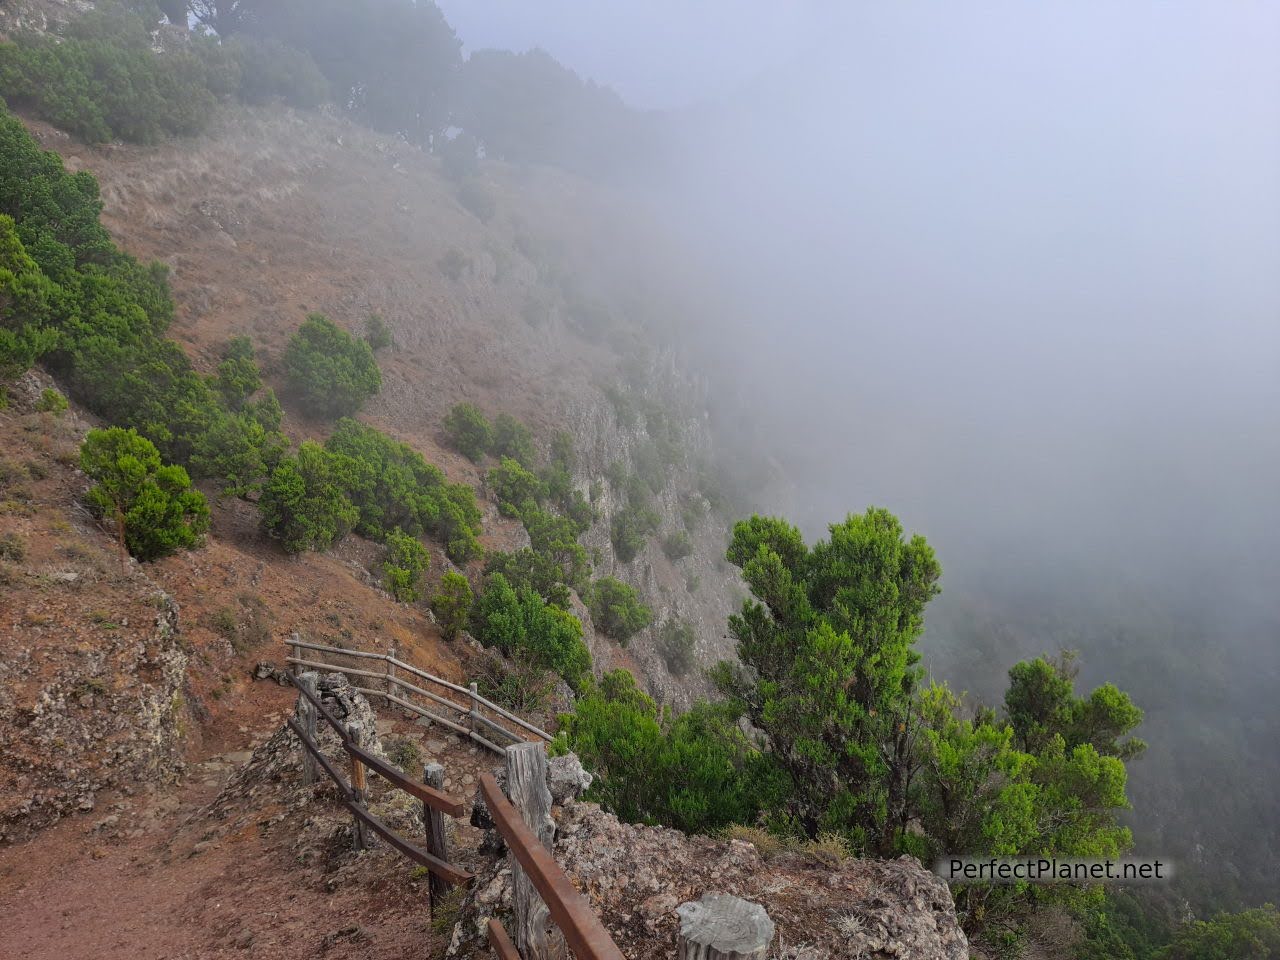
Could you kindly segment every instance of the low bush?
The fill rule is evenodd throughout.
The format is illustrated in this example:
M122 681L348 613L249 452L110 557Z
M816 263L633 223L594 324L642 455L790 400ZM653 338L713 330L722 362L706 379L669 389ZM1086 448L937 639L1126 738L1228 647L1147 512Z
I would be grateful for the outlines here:
M453 640L467 626L474 598L470 583L463 574L448 570L442 577L439 592L432 598L431 605L445 640Z
M578 619L559 607L549 604L537 593L529 588L515 589L501 573L495 573L486 578L484 591L478 601L473 616L473 631L482 642L497 647L511 657L525 656L531 663L555 671L574 689L580 689L590 675L591 657L582 638L582 626Z
M657 645L658 651L669 671L676 676L682 676L688 673L695 663L694 649L695 645L695 634L691 625L677 618L671 618L663 623L659 631Z
M492 446L493 432L492 425L482 412L473 404L464 402L454 406L444 420L444 427L450 446L477 464Z
M593 583L589 592L589 607L595 627L607 636L625 645L635 633L649 625L652 620L652 610L641 602L637 589L612 577L603 577Z
M429 566L429 555L425 546L417 539L404 533L398 528L389 533L386 539L386 552L382 566L386 588L399 602L415 602L423 596L422 580Z
M557 679L554 673L523 658L517 657L509 661L491 653L481 659L476 676L479 692L505 708L527 716L541 714L549 705L554 695Z
M180 466L163 464L155 445L132 429L110 428L89 432L80 450L80 465L86 476L95 483L86 496L89 506L119 537L129 553L141 560L151 560L198 543L209 526L209 512L204 497L192 488L187 472Z
M270 536L280 541L287 552L298 553L308 550L324 550L347 534L358 521L361 514L345 493L350 485L349 478L355 469L350 458L334 454L314 442L303 442L295 455L284 458L274 470L264 487L259 504L262 528Z
M372 314L366 322L365 331L365 340L374 352L391 347L393 343L393 337L389 328L383 318L378 314Z
M528 469L532 469L536 460L536 453L531 432L527 426L507 413L501 413L493 420L493 434L490 449L491 453L501 458L511 458Z
M538 476L523 467L519 461L508 456L503 456L499 466L492 469L488 475L488 484L499 505L499 511L505 516L518 518L529 505L538 506L546 497L546 487Z
M693 553L693 545L689 534L683 530L678 530L667 535L662 542L662 548L665 555L674 562L687 557Z
M327 418L350 416L381 389L381 375L369 344L352 336L321 314L310 314L290 341L284 353L284 366L291 388L304 402L308 411Z
M625 563L632 562L644 547L650 535L656 531L660 522L658 515L645 505L632 502L628 504L612 518L610 526L610 539L616 558Z

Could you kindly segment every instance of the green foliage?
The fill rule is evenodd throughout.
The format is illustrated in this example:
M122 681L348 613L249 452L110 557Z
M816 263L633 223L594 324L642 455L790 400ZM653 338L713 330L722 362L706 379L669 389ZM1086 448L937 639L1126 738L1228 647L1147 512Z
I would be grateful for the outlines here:
M290 341L284 354L283 363L291 387L305 403L307 409L327 418L350 416L381 389L381 375L368 343L353 337L320 314L310 314Z
M551 565L558 579L565 584L576 589L584 588L591 572L585 548L576 541L585 529L573 517L551 513L527 503L521 512L521 518L529 536L532 550Z
M488 475L488 483L499 504L499 511L506 517L520 517L524 507L540 504L546 498L546 487L538 476L523 467L519 461L507 455L503 455L499 466L492 469Z
M567 609L570 603L570 589L565 581L566 573L562 566L550 555L538 552L530 548L522 548L512 552L493 551L487 555L484 571L486 576L496 573L502 574L516 590L528 588L537 593L547 602Z
M739 567L753 596L729 622L741 662L754 671L754 680L721 672L722 687L742 702L751 721L770 735L777 758L797 785L788 806L811 835L825 829L842 833L858 848L891 849L908 820L905 771L911 762L900 735L920 673L912 645L923 628L923 607L935 593L940 570L931 548L919 535L905 541L900 523L887 511L874 508L830 527L830 538L807 548L798 530L781 520L757 517L736 524L726 558Z
M37 411L51 413L58 415L66 411L69 406L67 398L54 388L45 388L34 406Z
M170 136L196 134L208 123L215 101L207 81L204 62L186 48L159 53L152 48L147 22L120 4L103 4L99 9L72 20L62 38L33 33L19 33L12 42L0 43L0 92L9 102L27 108L90 144L117 139L150 144Z
M351 465L344 477L344 493L358 509L360 533L380 540L396 527L415 537L429 534L443 541L449 559L462 564L480 555L479 535L481 514L471 486L446 482L443 472L408 446L354 420L342 419L326 443L326 449L341 456Z
M209 526L209 512L203 496L192 488L186 471L180 466L164 465L154 445L132 429L111 428L89 432L80 450L80 467L95 484L85 498L94 512L118 531L129 552L140 560L151 560L198 543Z
M523 656L533 663L559 673L573 689L579 689L590 675L590 655L583 640L581 623L577 618L556 606L549 604L534 590L526 588L515 589L500 572L487 577L473 617L473 631L482 642L498 648L511 657Z
M0 215L0 381L14 379L28 369L39 357L52 350L58 344L58 334L52 327L53 312L63 293L45 275L36 262L26 251L14 220L10 216Z
M669 671L676 676L684 676L695 664L694 648L695 644L695 634L692 626L686 622L677 618L671 618L663 623L658 634L657 648Z
M666 824L691 832L709 832L733 823L753 823L785 793L785 777L768 756L750 745L733 720L732 710L720 705L700 704L678 718L660 717L654 701L636 687L634 679L627 671L613 670L577 698L574 713L561 718L561 731L553 750L572 750L597 777L588 796L627 821Z
M274 38L235 36L222 43L224 61L222 67L236 81L233 90L227 90L244 103L257 104L279 101L294 107L307 109L317 107L330 97L329 84L309 54ZM212 72L218 68L218 58L206 57L207 68Z
M309 440L299 446L296 455L284 458L272 472L263 490L259 505L262 529L280 542L289 553L326 549L346 535L359 520L360 513L344 491L350 488L350 477L358 469L349 457L333 453Z
M610 523L610 539L616 558L625 564L633 561L645 545L650 535L658 529L660 522L658 515L644 503L632 500L622 510L615 514Z
M224 350L213 385L229 410L238 411L244 407L250 397L262 387L262 380L251 341L246 337L241 336L230 339Z
M501 413L493 420L493 434L490 450L495 456L514 459L527 468L532 468L536 460L536 453L531 432L528 427L509 414Z
M444 428L450 444L453 448L477 464L493 445L493 427L481 411L472 404L464 402L454 406L444 420Z
M469 621L473 600L473 593L469 581L463 574L452 571L446 571L442 578L439 592L431 599L431 606L443 635L446 640L454 640Z
M366 322L365 333L365 340L375 352L392 346L393 342L392 333L381 315L375 313L370 316Z
M638 591L630 585L611 577L603 577L594 582L589 592L589 607L595 627L606 635L625 645L634 634L648 626L652 620L652 610L640 601Z
M288 441L278 430L266 428L254 415L254 410L246 408L242 413L215 418L204 434L197 438L190 459L192 472L198 478L216 478L220 480L222 492L229 496L244 496L259 489L264 479L274 470L287 450Z
M1222 914L1208 921L1194 921L1179 933L1170 945L1155 954L1156 960L1274 960L1280 956L1280 913L1274 905L1266 904L1259 908L1228 914Z
M692 540L685 530L677 530L667 535L662 542L662 548L665 555L674 562L692 555L693 550Z
M425 546L416 538L407 534L396 528L386 535L386 552L382 567L387 588L398 602L414 602L422 597L422 580L429 566L429 555Z
M24 542L18 534L11 532L0 535L0 559L17 563L22 562L26 556L26 547Z

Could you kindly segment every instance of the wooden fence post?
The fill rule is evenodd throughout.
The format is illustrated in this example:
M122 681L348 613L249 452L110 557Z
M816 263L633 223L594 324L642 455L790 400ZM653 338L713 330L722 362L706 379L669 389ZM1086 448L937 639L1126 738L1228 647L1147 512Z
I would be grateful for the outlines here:
M513 805L544 847L551 849L555 827L551 815L552 800L547 783L547 761L544 743L518 743L506 749L507 793ZM569 953L563 934L552 923L548 909L514 855L510 853L515 907L515 940L523 960L567 960Z
M300 692L298 699L297 712L298 721L304 732L314 745L316 741L317 712L310 700ZM303 765L303 784L308 785L314 784L317 778L318 764L311 752L304 747L302 751ZM306 671L297 675L298 682L308 693L318 697L318 673L314 671ZM295 664L295 670L299 669Z
M297 632L291 633L291 640L290 647L293 659L301 659L301 649L298 645L300 638ZM291 666L292 673L296 676L300 675L304 669L301 665L296 663Z
M441 860L449 862L448 845L443 813L423 803L423 813L427 851ZM437 790L443 790L445 774L443 766L438 763L431 763L424 766L423 783ZM430 902L433 915L436 903L448 890L449 884L432 872L429 877Z
M387 679L386 682L386 693L393 695L396 693L396 685L395 681L396 673L396 669L391 660L398 658L398 645L396 641L392 639L389 650L389 656L385 663Z
M479 706L477 701L478 693L478 684L474 682L469 683L470 699L469 726L473 741L478 731L478 724L477 719Z
M351 755L351 783L354 802L364 806L366 800L366 777L364 765L355 755ZM366 849L369 845L368 829L363 819L353 814L354 821L353 838L353 848L358 851ZM360 724L353 723L346 726L346 731L352 742L357 746L364 747L364 737Z

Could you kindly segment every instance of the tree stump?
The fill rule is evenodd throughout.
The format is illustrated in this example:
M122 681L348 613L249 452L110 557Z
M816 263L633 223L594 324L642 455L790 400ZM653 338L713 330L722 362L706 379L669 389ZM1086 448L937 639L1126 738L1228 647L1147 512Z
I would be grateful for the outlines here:
M522 818L544 847L551 849L555 828L551 813L552 801L547 782L547 762L544 743L515 744L506 750L507 794L512 804L520 813ZM513 897L515 909L515 940L521 956L527 960L567 960L569 952L563 935L553 923L548 909L514 856L510 853L513 881Z
M705 895L700 901L681 904L677 909L681 923L676 954L677 960L765 960L774 936L775 926L761 905L731 895L714 893Z

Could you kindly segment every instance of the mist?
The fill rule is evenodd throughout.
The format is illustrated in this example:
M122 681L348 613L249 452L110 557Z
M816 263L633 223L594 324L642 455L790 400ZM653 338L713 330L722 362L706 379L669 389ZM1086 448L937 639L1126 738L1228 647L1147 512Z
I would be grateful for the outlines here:
M1238 818L1214 829L1275 837L1274 762L1266 753L1280 721L1271 692L1280 676L1280 567L1273 540L1280 523L1280 353L1280 9L1264 4L702 4L555 4L557 15L518 13L519 4L444 4L470 46L543 47L588 78L614 86L662 130L658 158L621 183L677 236L690 274L702 277L701 309L670 322L710 383L710 411L724 441L781 469L790 495L760 494L752 506L789 516L811 535L867 504L887 505L939 549L944 594L931 608L925 646L931 671L989 700L1000 698L1006 668L1021 657L1080 647L1087 681L1115 680L1147 709L1148 756L1134 764L1136 817L1192 847L1200 823L1232 803ZM1199 763L1177 760L1181 749L1205 751Z

